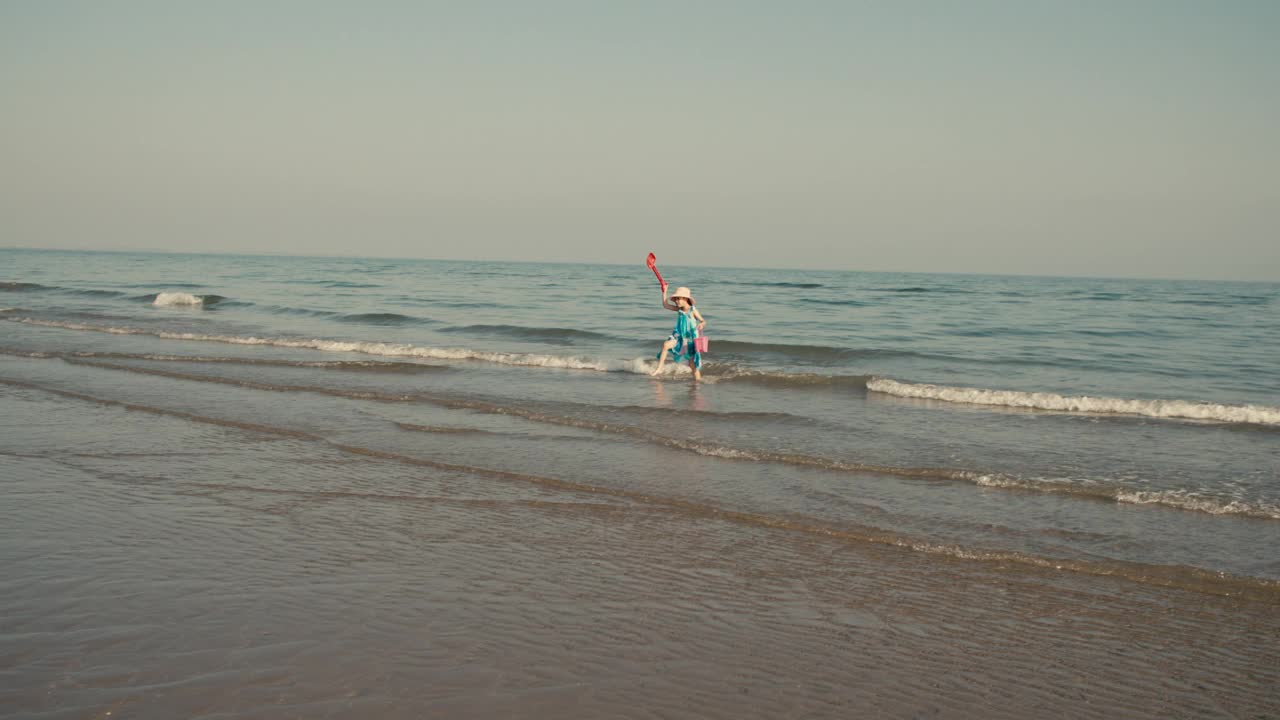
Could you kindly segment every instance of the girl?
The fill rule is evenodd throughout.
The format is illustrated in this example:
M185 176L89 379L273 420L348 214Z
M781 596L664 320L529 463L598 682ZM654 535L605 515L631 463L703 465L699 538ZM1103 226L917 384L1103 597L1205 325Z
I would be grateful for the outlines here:
M706 324L705 320L694 306L694 302L688 287L679 287L672 295L669 302L666 293L666 284L662 286L663 307L678 313L673 331L664 343L658 356L658 368L650 374L657 376L664 368L668 352L672 353L674 362L687 360L696 380L700 380L701 355L695 350L694 339L699 336Z

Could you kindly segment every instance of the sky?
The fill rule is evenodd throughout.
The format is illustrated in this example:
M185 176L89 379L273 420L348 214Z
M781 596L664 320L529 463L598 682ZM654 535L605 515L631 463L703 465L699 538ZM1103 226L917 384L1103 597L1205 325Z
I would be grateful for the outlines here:
M899 271L1280 280L1280 2L1167 0L818 2L611 1L469 2L91 2L12 0L0 4L0 246L637 263L650 251L677 264Z

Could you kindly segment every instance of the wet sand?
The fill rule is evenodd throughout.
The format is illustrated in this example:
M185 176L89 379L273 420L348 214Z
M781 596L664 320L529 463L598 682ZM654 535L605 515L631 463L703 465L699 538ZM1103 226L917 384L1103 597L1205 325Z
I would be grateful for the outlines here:
M1280 610L1274 599L1230 597L1058 570L954 559L617 496L404 462L282 434L106 405L29 387L2 385L0 424L0 715L31 718L316 717L663 717L945 717L950 718L1275 717L1280 711Z

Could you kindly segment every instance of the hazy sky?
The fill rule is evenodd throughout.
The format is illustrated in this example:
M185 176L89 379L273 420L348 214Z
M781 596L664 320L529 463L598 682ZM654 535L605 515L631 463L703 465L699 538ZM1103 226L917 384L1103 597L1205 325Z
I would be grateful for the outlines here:
M0 2L0 246L634 262L651 249L671 263L847 269L1280 279L1280 2L1087 0L980 2L551 2L73 2Z

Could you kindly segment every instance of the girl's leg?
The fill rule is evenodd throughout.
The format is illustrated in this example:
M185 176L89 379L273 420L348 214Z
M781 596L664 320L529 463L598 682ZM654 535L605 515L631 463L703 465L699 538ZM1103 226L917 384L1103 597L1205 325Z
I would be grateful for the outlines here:
M699 381L701 378L700 369L699 369L695 360L691 358L688 362L689 362L689 366L693 373L695 381Z
M650 375L655 376L663 370L666 360L668 351L675 347L675 341L669 338L663 345L660 353L658 367Z

